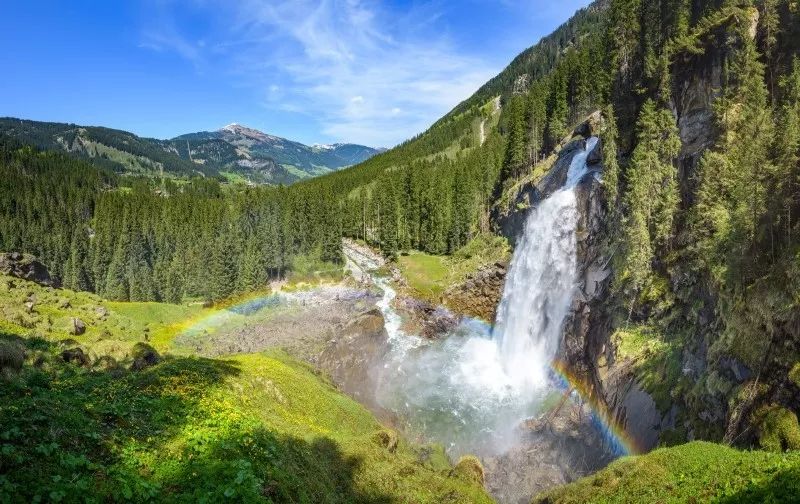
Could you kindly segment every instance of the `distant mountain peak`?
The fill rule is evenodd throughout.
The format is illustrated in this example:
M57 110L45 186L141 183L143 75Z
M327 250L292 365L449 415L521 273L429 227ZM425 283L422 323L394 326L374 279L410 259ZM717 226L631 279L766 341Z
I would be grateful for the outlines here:
M311 147L320 150L333 150L342 145L341 143L327 144L314 143Z
M256 129L241 125L237 123L232 123L225 126L219 130L219 132L225 134L225 133L245 137L262 142L273 142L283 140L278 137L273 136Z

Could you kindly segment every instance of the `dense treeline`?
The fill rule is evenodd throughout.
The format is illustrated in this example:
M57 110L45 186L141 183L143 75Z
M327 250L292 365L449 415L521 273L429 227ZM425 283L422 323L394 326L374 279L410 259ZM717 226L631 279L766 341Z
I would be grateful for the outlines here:
M323 261L340 262L340 226L335 209L325 207L333 198L282 188L229 189L221 187L216 180L197 178L182 186L168 182L162 186L141 178L129 187L122 187L118 177L66 156L7 144L0 145L0 250L22 250L38 255L69 288L92 291L114 300L160 300L179 302L186 297L219 300L236 293L261 289L269 279L284 276L297 254L306 254Z
M563 138L579 119L610 98L610 78L604 66L606 42L599 22L606 5L600 4L583 10L556 32L518 57L511 66L423 134L350 170L340 172L302 183L305 187L328 188L343 198L343 230L346 235L364 239L391 256L402 250L418 249L437 254L452 253L478 234L490 232L490 211L504 184L519 176ZM502 109L495 110L495 99L499 100Z
M2 249L22 248L41 255L68 284L117 298L178 300L185 296L221 297L285 272L295 254L311 254L336 261L340 234L362 238L391 254L411 247L434 253L451 253L480 233L490 231L489 210L506 187L546 154L590 111L603 107L607 119L605 184L614 214L612 245L617 267L616 291L630 308L640 295L674 271L674 265L689 257L695 278L709 278L718 292L741 291L791 258L796 242L796 88L792 59L800 43L797 2L788 0L738 1L614 0L595 3L515 60L508 69L424 133L355 167L285 188L233 190L208 181L167 187L138 183L122 190L118 180L100 171L79 175L86 167L61 157L6 149L2 233ZM717 101L719 140L697 165L695 173L679 181L677 161L681 147L673 105L683 79L693 68L708 64L723 57L724 86ZM756 38L749 37L756 7L759 11ZM37 170L47 177L30 177Z

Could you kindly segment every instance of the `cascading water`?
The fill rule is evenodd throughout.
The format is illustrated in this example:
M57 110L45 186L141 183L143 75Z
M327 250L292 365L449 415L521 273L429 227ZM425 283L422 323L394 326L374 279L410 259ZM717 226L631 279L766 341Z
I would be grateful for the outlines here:
M573 156L564 186L538 205L527 218L523 237L516 248L498 312L497 322L494 330L476 320L465 320L446 338L433 342L400 333L399 318L390 306L394 291L383 281L378 282L385 294L380 307L386 319L386 327L392 347L388 361L376 370L378 402L408 423L409 430L444 444L453 457L467 452L487 455L501 453L512 446L520 421L542 412L548 396L559 393L550 380L550 366L558 348L563 322L573 299L577 278L576 240L575 233L579 218L574 188L587 171L586 158L596 145L598 138L589 138L585 148Z
M493 335L500 348L500 357L505 371L523 392L546 385L549 367L558 349L563 321L573 299L577 275L575 230L579 219L574 188L587 171L586 159L596 145L597 137L587 140L586 149L573 156L564 187L543 201L527 218L524 233L515 251L498 310L496 325Z

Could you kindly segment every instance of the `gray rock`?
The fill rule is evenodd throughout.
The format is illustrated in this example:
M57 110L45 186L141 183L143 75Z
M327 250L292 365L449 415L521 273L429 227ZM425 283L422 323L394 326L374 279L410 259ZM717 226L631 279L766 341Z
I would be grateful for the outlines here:
M34 282L44 286L58 286L58 282L51 277L47 268L33 256L22 254L18 252L11 252L13 253L0 254L0 274L3 274Z
M80 318L75 317L71 319L72 326L70 330L70 334L77 336L84 334L86 331L86 325Z
M601 164L603 160L603 147L602 140L598 140L598 142L594 149L591 151L587 157L587 165L591 166L595 166Z
M157 351L151 346L145 343L138 342L133 348L132 352L133 362L130 368L135 371L139 371L155 365L160 362L161 358Z

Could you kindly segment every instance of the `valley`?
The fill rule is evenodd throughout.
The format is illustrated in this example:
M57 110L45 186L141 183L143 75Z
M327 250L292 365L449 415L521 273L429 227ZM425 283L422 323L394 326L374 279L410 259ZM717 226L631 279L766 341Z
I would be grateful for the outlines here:
M238 124L158 141L118 129L0 118L0 502L202 502L517 503L797 502L800 495L800 68L800 4L795 0L597 0L584 7L417 135L387 150L348 143L309 146ZM348 131L365 132L383 113L387 131L411 112L341 88ZM330 72L345 71L359 55L337 45L337 52L300 51L304 57L334 58ZM369 30L362 36L378 45L404 43ZM321 131L333 131L331 111L316 117ZM209 57L192 61L198 82ZM267 26L248 20L248 35ZM365 13L353 28L376 20Z

